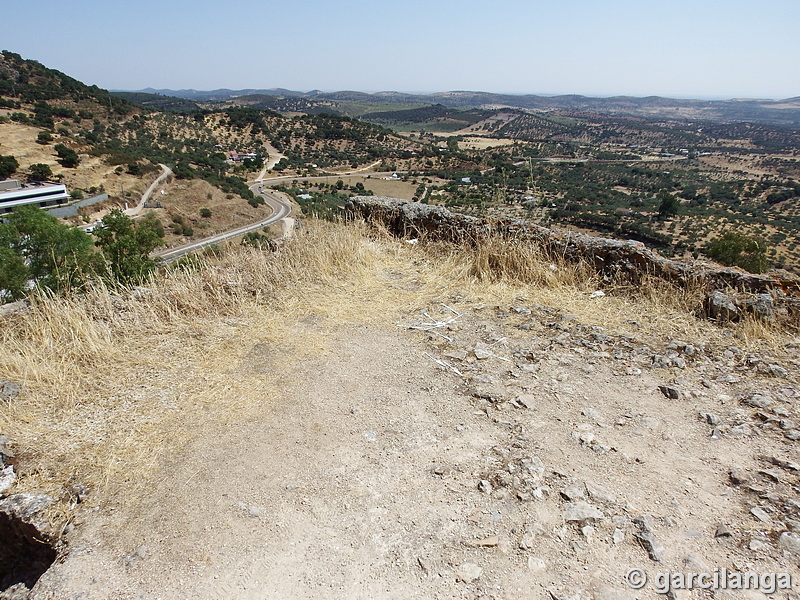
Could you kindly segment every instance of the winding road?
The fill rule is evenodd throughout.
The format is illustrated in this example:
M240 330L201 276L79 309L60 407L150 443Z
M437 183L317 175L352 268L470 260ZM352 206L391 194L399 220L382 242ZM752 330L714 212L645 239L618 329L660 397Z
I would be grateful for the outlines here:
M201 249L263 228L288 217L291 212L291 206L277 196L263 190L264 185L259 182L250 186L251 191L261 196L272 210L271 216L261 221L198 240L177 247L161 250L150 255L164 263L170 263L190 253Z
M272 214L264 220L175 247L154 252L151 257L159 260L164 263L173 262L186 255L206 247L238 237L250 232L255 231L282 220L289 216L291 212L291 206L277 196L264 190L265 186L297 179L328 179L332 177L361 176L370 169L375 167L379 162L373 164L354 171L341 173L327 173L323 175L299 178L295 175L264 178L267 172L283 155L276 156L277 152L270 155L277 158L260 173L254 184L250 186L251 191L261 196L272 210ZM369 176L388 176L393 172L371 172ZM145 196L149 196L159 181L157 180ZM164 172L163 178L170 173Z

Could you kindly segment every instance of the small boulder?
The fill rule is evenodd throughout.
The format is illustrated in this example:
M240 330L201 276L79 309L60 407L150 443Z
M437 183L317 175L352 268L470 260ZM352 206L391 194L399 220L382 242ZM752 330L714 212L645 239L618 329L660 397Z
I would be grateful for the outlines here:
M0 501L0 511L25 521L54 502L54 499L50 496L45 494L25 493L19 493L8 497Z
M21 390L20 384L10 381L0 380L0 400L8 402L15 400L18 396Z
M475 563L466 562L456 567L456 575L458 580L468 584L472 583L480 578L483 573L483 569Z
M783 532L780 536L778 542L778 546L800 556L800 534L792 532Z
M664 385L658 385L659 389L665 397L676 400L680 398L680 390L675 387Z
M600 520L604 518L602 511L593 505L583 501L569 503L565 506L564 515L564 520L568 522L592 522Z
M14 484L16 480L16 475L13 467L14 466L10 465L0 470L0 494L4 493L7 490Z
M719 290L715 290L707 296L704 307L706 315L711 319L721 322L726 322L734 320L739 317L739 311L731 298Z
M651 532L645 531L635 532L634 535L641 545L647 551L650 558L655 562L663 562L665 553L665 548L655 537Z
M772 296L767 293L761 293L752 298L745 299L744 306L745 310L763 320L769 322L774 320L774 302Z

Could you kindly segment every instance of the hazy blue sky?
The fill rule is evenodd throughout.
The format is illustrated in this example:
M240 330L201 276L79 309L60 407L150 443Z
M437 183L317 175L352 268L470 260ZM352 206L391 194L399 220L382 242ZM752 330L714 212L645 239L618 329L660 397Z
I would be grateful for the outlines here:
M112 0L3 0L0 9L3 23L0 46L92 84L111 89L172 88L272 88L379 91L390 90L418 92L468 90L517 93L702 97L741 97L784 98L800 95L800 0L446 0L367 1L363 0L142 0L123 2Z

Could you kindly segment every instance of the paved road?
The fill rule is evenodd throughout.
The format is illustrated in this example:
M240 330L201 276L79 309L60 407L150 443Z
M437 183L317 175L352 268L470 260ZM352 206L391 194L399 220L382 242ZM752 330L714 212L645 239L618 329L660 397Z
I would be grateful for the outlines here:
M302 176L296 175L284 176L286 175L275 176L263 179L263 183L272 185L294 181L323 180L328 180L345 177L353 177L372 178L391 177L395 172L399 176L404 175L404 171L365 172L363 171L353 171L342 173L331 173L319 175Z
M272 214L264 220L192 242L181 246L155 252L151 256L165 263L172 262L190 253L211 245L219 243L260 229L283 219L291 213L291 206L287 203L274 195L262 190L263 184L258 183L249 187L253 192L264 198L265 202L272 210Z

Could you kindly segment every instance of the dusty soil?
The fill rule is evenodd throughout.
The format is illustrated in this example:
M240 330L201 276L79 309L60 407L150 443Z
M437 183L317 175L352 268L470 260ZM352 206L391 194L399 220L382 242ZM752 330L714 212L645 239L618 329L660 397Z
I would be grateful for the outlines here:
M584 322L556 307L535 305L524 298L500 306L451 293L424 307L410 305L383 322L348 326L310 313L289 324L291 335L281 342L243 338L228 372L232 382L268 384L275 394L245 422L228 426L195 424L195 442L162 464L159 476L136 498L118 499L79 516L79 525L68 537L71 553L40 580L34 598L377 598L657 598L652 584L638 592L625 587L625 574L634 567L650 573L727 570L800 574L797 556L778 545L778 534L797 526L797 445L784 434L796 417L796 369L770 376L740 349L691 339L691 346L638 333L637 314L612 331ZM384 284L411 290L420 284L412 272L386 272ZM664 547L656 563L634 535L648 531ZM600 512L580 521L568 521L570 503L584 501ZM769 397L759 409L748 401L755 391ZM657 387L668 383L680 391L672 400ZM303 359L288 361L299 343L308 349ZM750 481L733 483L730 470L740 469ZM737 592L717 591L714 597L745 597ZM718 525L727 525L731 535L715 537ZM765 522L749 511L762 506Z

